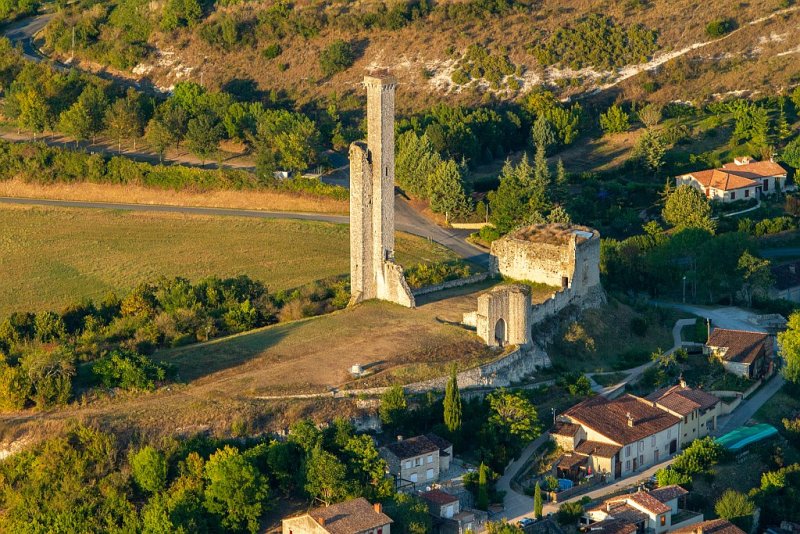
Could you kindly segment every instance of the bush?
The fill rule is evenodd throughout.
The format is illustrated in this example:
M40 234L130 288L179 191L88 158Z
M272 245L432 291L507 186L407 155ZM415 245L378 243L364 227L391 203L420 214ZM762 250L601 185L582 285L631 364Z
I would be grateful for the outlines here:
M706 29L706 33L709 37L718 38L723 36L729 33L736 28L736 23L731 19L728 18L724 19L717 19L707 24Z
M279 43L273 43L266 46L262 51L262 56L267 59L273 59L277 57L282 53L282 49Z
M638 336L641 337L645 336L649 328L649 324L646 318L642 317L633 317L630 322L630 328L633 333Z
M615 104L609 108L606 112L600 115L600 125L604 133L620 133L628 130L630 126L630 122L629 115L619 106Z
M332 43L320 52L319 61L323 72L325 76L330 76L343 71L350 67L355 62L355 53L350 43L340 39Z
M405 272L405 276L408 283L412 289L441 284L448 281L469 277L472 273L469 265L460 260L446 262L441 262L430 264L418 264L408 268Z
M575 525L584 512L584 506L579 502L568 502L560 505L556 518L559 523L563 525Z
M117 387L129 390L153 390L157 382L163 382L167 377L167 367L162 364L156 364L146 356L123 350L116 350L95 362L91 369L93 373L104 387L109 388Z

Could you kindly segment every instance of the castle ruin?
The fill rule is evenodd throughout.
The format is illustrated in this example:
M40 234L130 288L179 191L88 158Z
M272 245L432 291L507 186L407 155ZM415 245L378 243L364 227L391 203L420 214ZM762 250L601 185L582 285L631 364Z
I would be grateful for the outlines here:
M349 150L350 168L350 227L351 305L370 299L385 300L409 307L415 307L414 297L404 277L402 267L394 261L394 177L395 173L394 158L395 145L394 127L396 79L387 73L365 76L364 83L367 90L367 141L354 142Z

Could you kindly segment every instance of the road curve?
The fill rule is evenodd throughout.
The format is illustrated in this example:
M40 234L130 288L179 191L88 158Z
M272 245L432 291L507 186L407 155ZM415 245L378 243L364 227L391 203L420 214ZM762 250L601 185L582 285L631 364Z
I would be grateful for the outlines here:
M291 219L317 221L341 224L349 224L349 216L298 212L270 211L223 208L141 204L42 199L7 197L0 197L0 204L64 207L68 208L105 209L134 211L178 213L200 215L247 217L270 219ZM429 239L449 248L465 259L486 268L489 263L488 254L471 245L455 234L435 225L413 210L399 195L396 199L396 229L408 233Z

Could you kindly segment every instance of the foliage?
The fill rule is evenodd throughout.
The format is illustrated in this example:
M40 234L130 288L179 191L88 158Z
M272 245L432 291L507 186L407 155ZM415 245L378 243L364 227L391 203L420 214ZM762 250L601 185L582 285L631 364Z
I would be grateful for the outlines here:
M405 493L396 493L390 500L385 503L385 513L393 519L392 530L396 530L400 534L425 534L431 531L432 527L432 520L428 510L427 504L419 498L411 494Z
M458 164L452 160L446 160L439 163L429 177L428 194L431 210L437 213L444 213L448 219L455 218L461 214L468 213L469 207L463 185L464 166Z
M660 135L652 130L647 130L639 139L634 150L634 157L638 158L645 168L657 174L663 166L667 148Z
M583 505L579 502L568 502L560 505L556 515L556 518L559 523L563 525L574 525L580 518L583 515L584 511Z
M443 417L445 425L450 432L456 432L461 429L462 409L462 401L457 379L457 369L455 365L451 370L451 375L446 386L443 407L444 410Z
M163 364L156 363L146 356L127 350L114 350L93 363L92 370L104 387L109 388L117 387L128 390L153 390L157 382L163 382L167 377L168 367Z
M381 396L380 403L379 412L381 420L384 424L391 425L396 425L401 424L406 414L407 406L407 402L403 388L399 385L393 385Z
M735 22L731 19L726 19L716 19L708 23L706 27L706 33L709 37L716 38L722 37L732 31L736 26Z
M675 471L691 476L697 474L710 473L713 467L722 459L724 452L723 448L711 436L695 440L676 457L671 467Z
M543 518L543 500L540 485L538 481L535 486L534 495L534 515L537 520Z
M523 529L517 526L511 524L504 520L502 521L488 521L486 524L486 532L489 534L521 534L525 531Z
M307 461L306 482L305 488L309 495L327 504L331 504L343 499L347 494L346 467L336 456L317 445L311 453Z
M781 372L784 378L788 381L795 384L800 384L800 311L790 314L786 330L779 332L777 337L780 348L780 354L783 361Z
M246 530L254 534L259 531L259 519L264 509L263 505L269 494L269 491L263 476L247 459L241 452L230 446L226 446L211 455L205 464L204 473L206 484L204 493L206 510L220 517L222 526L233 531Z
M498 190L489 193L490 212L491 222L498 231L503 234L508 232L521 225L543 222L552 207L550 200L550 173L545 160L543 147L538 147L535 167L531 166L526 156L515 166L507 160L501 172Z
M716 227L715 223L711 218L711 207L709 201L696 189L688 185L681 185L668 197L662 213L664 220L669 224L677 229L694 228L702 229L713 233Z
M162 491L165 487L167 478L167 464L163 453L149 445L147 445L130 455L130 461L132 476L138 487L143 491L152 494Z
M620 26L612 18L597 14L592 14L580 20L572 26L560 28L544 41L533 48L532 53L542 66L547 66L562 63L575 70L590 67L609 69L617 68L633 63L644 63L657 49L657 32L640 25Z
M482 462L478 470L478 481L477 492L476 507L481 510L488 510L489 502L488 479L488 467Z
M800 136L797 136L782 149L780 153L780 159L795 169L800 169Z
M755 504L745 495L732 489L726 489L715 503L714 509L719 518L731 520L744 518L752 515L755 511Z
M488 81L494 89L499 89L506 76L514 74L515 68L512 62L504 54L493 54L486 48L478 44L472 44L467 49L463 57L456 65L457 69L453 75L453 82L462 85L466 83L471 79L477 80L484 79ZM461 73L456 76L456 72Z
M619 105L613 104L606 112L601 114L599 119L601 128L605 134L618 133L626 131L630 128L630 119L628 113L623 110Z
M692 476L674 469L666 468L661 468L655 474L656 480L659 487L664 487L672 485L676 485L687 486L692 484Z
M325 76L331 76L348 68L355 62L355 53L352 46L349 42L340 39L333 42L320 52L319 61L323 72Z
M472 270L468 264L461 260L456 261L431 263L414 265L405 270L405 276L408 283L412 289L441 284L448 281L455 280L468 277L472 275Z
M488 398L492 412L490 420L501 432L509 434L524 442L530 441L536 438L541 430L538 420L538 416L535 407L525 397L518 393L511 393L503 388L490 394Z

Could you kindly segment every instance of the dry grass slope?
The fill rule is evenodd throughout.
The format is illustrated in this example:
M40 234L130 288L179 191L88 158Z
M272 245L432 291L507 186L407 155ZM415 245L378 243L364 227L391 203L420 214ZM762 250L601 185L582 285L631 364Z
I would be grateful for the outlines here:
M97 298L109 291L126 291L138 283L164 276L180 276L192 279L215 275L223 277L244 274L264 282L271 291L291 288L325 277L347 273L349 268L349 235L348 226L306 221L248 219L244 218L47 208L2 207L0 213L0 283L0 318L15 310L57 309L84 297ZM444 247L407 234L397 234L397 254L399 262L406 264L454 259L455 255Z

